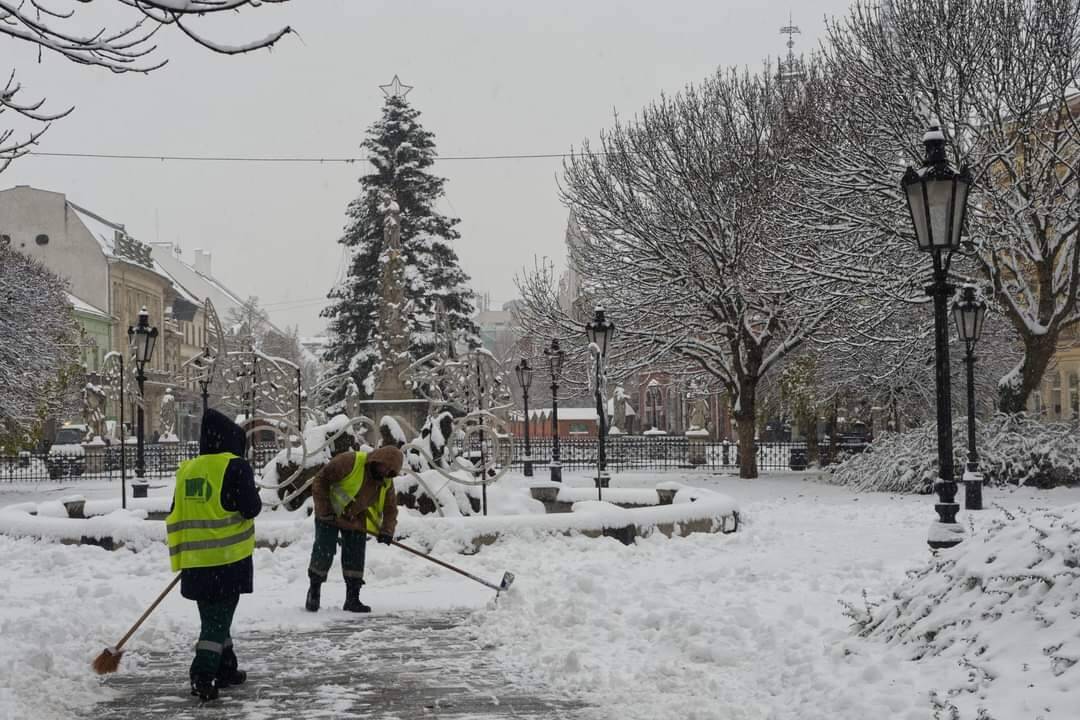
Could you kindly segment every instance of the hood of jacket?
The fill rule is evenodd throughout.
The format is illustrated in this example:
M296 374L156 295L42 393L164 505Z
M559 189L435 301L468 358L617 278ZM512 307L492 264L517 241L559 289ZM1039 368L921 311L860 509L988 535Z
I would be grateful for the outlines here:
M369 453L366 458L366 465L369 467L377 467L377 470L383 479L391 479L400 474L403 465L404 457L403 453L396 447L392 446L382 446L377 449Z
M246 445L246 435L243 429L223 414L213 409L209 409L203 414L200 437L200 454L230 453L244 458Z

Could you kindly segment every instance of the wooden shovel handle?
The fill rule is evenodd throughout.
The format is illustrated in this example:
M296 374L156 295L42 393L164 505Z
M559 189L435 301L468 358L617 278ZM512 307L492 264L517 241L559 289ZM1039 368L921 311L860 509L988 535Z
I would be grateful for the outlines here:
M169 584L157 597L116 645L115 648L119 651L146 619L176 585L180 580L181 576L178 572Z

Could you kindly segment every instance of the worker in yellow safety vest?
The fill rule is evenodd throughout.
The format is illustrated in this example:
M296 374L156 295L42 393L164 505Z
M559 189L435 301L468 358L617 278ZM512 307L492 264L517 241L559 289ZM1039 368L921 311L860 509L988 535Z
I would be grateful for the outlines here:
M308 572L310 583L305 605L306 609L313 612L319 610L321 599L321 586L327 579L335 554L339 536L342 548L341 566L346 588L346 599L342 609L352 612L368 613L372 609L359 600L359 591L364 582L365 550L368 531L376 535L378 542L389 544L394 536L397 518L397 503L393 480L400 473L403 463L403 454L397 447L384 446L370 453L347 452L337 455L319 471L312 483L315 521L315 538Z
M172 570L181 572L181 595L197 602L202 627L189 674L192 694L206 700L218 698L219 688L243 683L248 675L239 668L231 637L231 624L240 595L253 592L254 519L262 506L251 465L244 459L245 431L219 412L209 408L203 415L200 440L200 456L181 464L177 472L172 508L166 520L167 540Z

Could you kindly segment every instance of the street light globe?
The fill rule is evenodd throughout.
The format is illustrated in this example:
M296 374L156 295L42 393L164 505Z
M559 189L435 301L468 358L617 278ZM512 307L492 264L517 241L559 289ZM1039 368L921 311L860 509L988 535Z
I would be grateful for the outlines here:
M523 390L527 392L531 385L533 374L533 369L529 364L527 358L522 358L519 363L514 369L518 380L519 385Z
M139 312L137 324L128 328L129 344L134 356L135 362L142 366L150 362L158 334L158 328L149 326L149 313L144 305Z
M605 319L605 312L603 307L598 306L595 310L593 319L585 324L586 333L590 343L596 345L599 350L601 356L606 356L608 345L614 334L615 330L615 324Z
M558 338L554 338L551 343L550 347L545 349L544 352L548 359L550 375L553 383L557 383L561 377L565 356L565 352L560 347Z
M933 125L924 135L923 139L926 152L926 157L920 169L908 167L901 181L916 234L917 244L920 250L929 252L954 251L960 248L968 195L973 181L966 165L958 173L949 165L945 152L945 137L939 126Z
M959 338L966 343L974 343L980 339L986 312L986 304L978 294L974 285L966 285L961 288L958 299L954 302L952 311Z

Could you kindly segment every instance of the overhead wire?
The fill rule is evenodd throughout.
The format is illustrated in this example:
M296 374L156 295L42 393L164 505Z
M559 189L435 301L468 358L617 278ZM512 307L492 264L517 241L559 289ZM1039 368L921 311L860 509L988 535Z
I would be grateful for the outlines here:
M198 162L274 163L351 164L368 161L370 156L346 157L263 156L201 155L105 153L36 151L26 152L29 156L87 159L138 160ZM563 153L529 153L507 154L434 156L433 161L488 161L542 159L557 159L586 155L590 156L605 155L607 153L581 153L565 152Z

